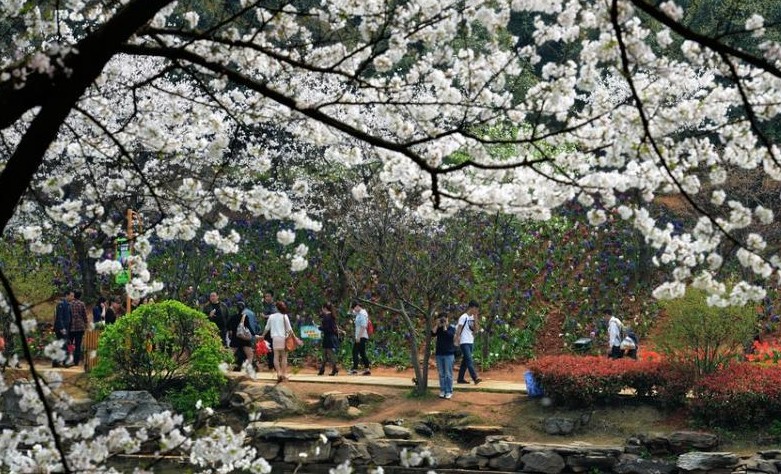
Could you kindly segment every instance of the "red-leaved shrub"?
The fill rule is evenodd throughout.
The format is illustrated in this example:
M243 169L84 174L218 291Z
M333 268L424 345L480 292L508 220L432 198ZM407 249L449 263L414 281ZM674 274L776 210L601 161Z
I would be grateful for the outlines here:
M705 423L718 426L755 425L781 416L781 370L776 366L768 366L746 363L732 364L732 365L700 379L694 387L694 396L690 404L692 413L696 418Z
M667 407L678 407L684 404L694 383L696 372L690 364L672 363L657 357L649 357L636 360L626 358L614 360L603 357L587 356L562 355L560 356L546 356L530 362L528 366L536 380L540 384L546 395L559 404L574 406L589 406L599 402L609 402L617 398L623 389L634 389L636 396L657 401Z

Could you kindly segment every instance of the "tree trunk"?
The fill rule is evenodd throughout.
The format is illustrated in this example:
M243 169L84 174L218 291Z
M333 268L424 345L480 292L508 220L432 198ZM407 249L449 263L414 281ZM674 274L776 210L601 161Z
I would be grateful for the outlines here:
M97 272L95 266L95 261L88 254L87 244L79 235L73 239L74 249L75 250L82 282L82 296L81 300L91 304L95 301L98 293L97 282Z

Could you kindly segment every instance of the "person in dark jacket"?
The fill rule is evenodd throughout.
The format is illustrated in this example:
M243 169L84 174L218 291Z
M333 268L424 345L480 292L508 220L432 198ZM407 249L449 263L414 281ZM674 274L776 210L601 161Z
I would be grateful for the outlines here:
M325 303L321 309L321 324L319 328L321 332L323 354L323 358L317 375L324 375L326 363L331 363L332 369L329 375L333 376L338 374L337 361L335 353L339 346L339 330L336 319L336 313L331 303Z
M242 365L246 360L252 365L254 356L254 348L253 344L254 336L258 334L253 327L252 323L244 311L246 305L242 302L237 303L237 310L235 314L231 316L228 324L228 328L230 340L230 347L235 350L235 359L237 366L237 370L241 370ZM239 325L242 325L249 330L252 338L248 340L238 337L237 333Z
M229 316L227 306L221 302L217 293L213 291L210 295L209 300L202 309L202 310L207 316L209 320L216 324L220 334L220 336L224 346L228 347L227 339Z
M100 296L97 301L92 310L93 318L93 324L106 320L106 313L109 305L105 297Z
M73 300L74 294L72 290L68 290L63 293L63 298L56 308L55 314L54 329L57 338L61 341L63 350L66 352L66 358L59 360L54 360L52 364L55 368L63 365L67 357L67 347L69 339L69 334L72 316L70 303Z
M70 342L73 346L73 364L77 366L82 362L82 345L83 337L88 325L88 320L86 306L80 299L81 295L80 291L73 292L73 299L70 303L71 309L71 319L69 337Z
M432 330L432 336L436 338L435 353L436 364L438 370L440 391L439 398L451 399L453 392L453 371L455 351L455 346L454 341L456 330L455 326L448 323L448 317L446 313L440 313L437 324Z

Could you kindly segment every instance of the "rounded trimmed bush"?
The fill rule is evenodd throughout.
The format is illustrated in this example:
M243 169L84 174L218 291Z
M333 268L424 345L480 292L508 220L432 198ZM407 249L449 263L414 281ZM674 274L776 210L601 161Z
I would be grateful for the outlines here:
M192 416L198 399L206 406L213 406L219 401L219 390L227 379L220 369L220 364L230 362L233 356L223 347L217 327L200 312L175 301L166 301L158 303L142 305L131 313L121 317L102 332L97 350L98 362L91 374L91 379L98 391L98 398L113 390L146 390L154 396L169 400L177 411L187 416Z

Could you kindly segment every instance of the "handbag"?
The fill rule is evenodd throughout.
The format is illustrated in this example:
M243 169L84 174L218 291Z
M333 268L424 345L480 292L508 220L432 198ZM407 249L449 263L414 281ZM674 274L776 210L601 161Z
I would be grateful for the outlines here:
M285 342L285 349L288 351L292 351L296 349L297 348L297 344L295 335L291 333L291 334L286 337Z
M252 334L250 330L244 325L245 315L243 315L236 330L236 334L237 338L248 341L252 339Z
M258 356L262 356L267 355L270 351L270 350L269 346L266 340L261 339L257 341L256 340L255 349L255 354Z

